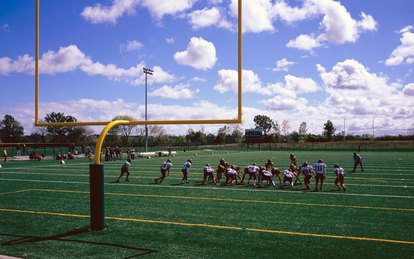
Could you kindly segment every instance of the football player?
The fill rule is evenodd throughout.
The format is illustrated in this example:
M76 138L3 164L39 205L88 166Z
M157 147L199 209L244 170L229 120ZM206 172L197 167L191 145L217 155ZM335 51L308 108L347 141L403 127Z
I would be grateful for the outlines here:
M159 180L161 184L163 180L166 176L167 171L169 177L170 167L172 167L172 162L169 158L167 161L162 164L160 169L162 176L156 179L155 180L155 184L159 183L158 182L158 180Z
M300 173L299 169L297 167L298 163L296 158L294 154L292 152L290 155L291 165L293 165L292 171L294 174L296 178L294 184L295 186L299 180L299 184L302 185L302 183L299 177Z
M318 163L314 164L314 171L316 172L316 176L315 177L316 181L315 192L319 191L318 190L318 186L319 180L321 181L320 189L319 190L322 191L323 186L323 182L326 176L326 164L321 160L319 160Z
M342 187L345 192L346 190L344 183L344 169L339 166L339 164L335 164L334 167L333 171L335 172L336 176L335 184L337 187L339 192L340 190L340 185L339 187L338 182L340 182Z
M260 173L261 177L260 178L260 182L259 186L262 186L262 183L263 179L268 181L268 183L271 183L274 188L276 186L274 181L273 180L273 175L270 171L265 168L261 167L260 169Z
M130 173L129 173L128 169L131 163L131 159L129 157L126 162L122 165L121 169L121 173L120 175L115 182L115 183L119 183L120 178L125 174L123 173L127 173L126 179L125 181L129 182L128 178Z
M216 184L216 179L214 177L214 170L211 166L210 164L206 164L203 171L204 171L203 182L202 184L204 185L207 179L208 176L210 178L213 179L214 184Z
M289 169L284 171L284 177L283 181L281 185L281 188L283 188L285 184L286 181L289 181L290 183L291 188L293 189L294 187L293 181L293 177L295 176L293 172L294 165L292 163L289 168Z
M259 167L255 164L257 163L253 163L253 164L244 168L243 172L243 176L241 182L242 184L246 174L250 175L249 176L248 185L250 185L250 181L253 177L254 181L254 186L256 186L257 180L258 179L256 179L259 173Z
M233 186L236 182L237 184L237 173L236 168L233 164L231 167L226 170L226 184L229 183L231 183Z
M188 178L189 171L192 164L192 160L190 159L189 158L185 164L184 164L182 169L183 177L181 183L182 184L184 184L184 180L187 184L189 183Z
M217 174L216 179L217 183L219 182L222 177L223 174L227 172L226 171L229 166L229 164L222 158L221 157L219 164L219 165L217 169Z
M362 161L362 157L355 152L353 154L354 163L354 167L352 173L355 173L356 168L359 163L363 174L364 169L363 168Z
M300 171L305 177L305 184L307 188L307 190L310 190L310 179L313 177L311 176L315 176L315 173L312 167L312 166L309 165L307 161L305 161L301 167Z

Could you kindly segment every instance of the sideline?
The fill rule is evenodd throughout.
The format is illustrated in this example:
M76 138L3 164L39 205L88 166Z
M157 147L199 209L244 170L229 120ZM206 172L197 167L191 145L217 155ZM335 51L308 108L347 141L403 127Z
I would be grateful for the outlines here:
M276 230L257 229L236 227L230 226L226 226L203 224L193 223L177 222L165 221L151 220L128 218L106 217L104 218L110 220L127 221L147 223L153 223L175 225L186 226L203 227L223 229L242 230L252 232L262 232L278 234L284 234L305 236L318 237L335 238L356 240L371 241L383 242L392 243L407 244L414 245L414 242L410 241L396 240L373 238L362 237L344 236L331 235L310 233L292 232ZM26 211L22 210L4 209L0 209L0 211L9 212L22 213L39 214L46 215L63 216L85 218L90 218L90 215L83 215L69 214L48 212Z

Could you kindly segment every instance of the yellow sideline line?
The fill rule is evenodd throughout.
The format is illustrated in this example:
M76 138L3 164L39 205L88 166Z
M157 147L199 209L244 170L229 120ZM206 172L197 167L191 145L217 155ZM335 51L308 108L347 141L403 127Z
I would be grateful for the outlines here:
M363 237L341 236L333 235L317 234L309 233L293 232L273 230L260 229L246 228L226 226L215 225L203 224L192 223L176 222L164 221L150 220L127 218L109 217L105 217L105 219L113 220L128 221L148 223L168 224L172 225L189 226L206 227L224 229L241 230L259 232L296 235L317 237L338 238L355 240L374 241L405 244L410 244L414 245L414 242L410 241L392 240L387 239L369 238ZM62 213L44 212L29 211L8 209L0 209L0 211L10 212L25 213L35 214L52 215L73 217L90 218L90 215L65 214Z
M382 210L409 211L414 212L414 209L398 208L377 207L365 206L347 205L325 204L302 203L294 202L289 202L267 201L254 200L232 199L219 198L197 197L176 196L158 195L134 194L112 193L105 193L105 195L129 196L142 197L167 198L183 199L204 200L222 201L235 202L256 203L279 204L293 205L314 206L330 207L347 208L369 209ZM55 192L78 193L87 194L90 192L84 191L61 190L45 189L29 189L24 191L44 191Z
M0 193L0 195L12 194L17 193L31 191L33 191L33 189L28 189L24 190L20 190L12 192Z

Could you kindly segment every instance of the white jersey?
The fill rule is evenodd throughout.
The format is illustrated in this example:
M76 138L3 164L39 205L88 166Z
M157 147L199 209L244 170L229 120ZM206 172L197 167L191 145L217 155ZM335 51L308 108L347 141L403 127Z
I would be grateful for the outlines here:
M324 174L325 177L326 175L326 164L324 163L317 163L315 164L314 165L314 171L318 174Z
M161 170L165 171L169 170L172 165L172 163L170 162L164 162L161 167Z
M230 168L228 169L227 170L227 174L230 175L237 175L237 171L231 168Z
M130 165L131 164L127 161L126 160L122 167L123 168L128 168Z
M133 149L131 149L130 152L131 155L135 155L135 150Z
M186 162L183 167L182 170L184 170L188 173L191 166L191 163L190 162Z
M285 170L284 172L284 176L288 178L293 178L294 176L293 172L292 172L289 170Z
M300 173L301 172L305 175L312 175L312 174L313 169L312 166L308 166L310 165L306 166L305 166L300 169Z
M259 167L255 166L256 165L252 165L248 167L249 174L250 173L255 173L259 171Z
M210 166L205 166L204 168L204 172L209 173L214 173L214 169Z
M340 167L341 168L334 168L333 171L339 175L337 176L344 176L344 169Z
M269 177L273 177L272 173L266 170L263 170L262 173L264 176Z

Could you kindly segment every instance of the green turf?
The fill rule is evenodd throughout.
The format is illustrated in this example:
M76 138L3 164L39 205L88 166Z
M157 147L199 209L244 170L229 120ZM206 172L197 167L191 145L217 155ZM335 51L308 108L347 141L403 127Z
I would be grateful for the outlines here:
M0 171L0 254L31 258L125 258L143 255L150 258L236 258L312 258L316 257L363 258L414 258L414 234L412 230L414 214L414 163L413 152L370 152L362 153L365 171L352 174L353 161L351 152L304 151L294 152L300 164L306 160L311 164L322 158L328 166L328 176L322 192L307 192L304 186L296 185L294 191L286 187L281 189L276 177L277 188L266 186L260 188L244 185L209 184L202 186L202 168L207 162L216 167L220 158L243 167L255 162L261 165L270 157L280 169L288 169L290 151L230 152L220 151L213 154L198 151L197 157L194 152L181 153L172 159L174 168L162 184L154 184L154 179L160 176L159 167L167 158L135 159L130 168L130 182L113 183L119 174L122 161L106 162L104 166L105 172L105 212L107 229L103 231L89 231L89 162L86 158L68 162L64 166L55 161L27 161L2 163ZM334 163L338 163L346 170L345 181L347 192L336 191L332 170ZM188 184L181 184L181 167L189 157L193 160ZM312 179L311 186L316 186Z

